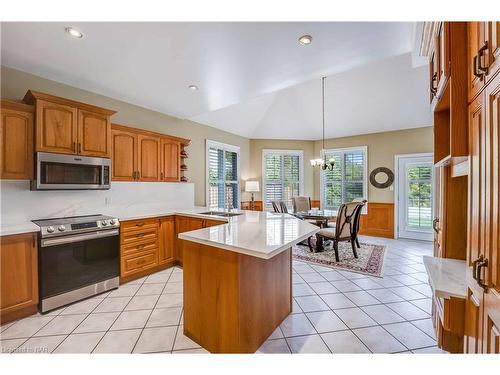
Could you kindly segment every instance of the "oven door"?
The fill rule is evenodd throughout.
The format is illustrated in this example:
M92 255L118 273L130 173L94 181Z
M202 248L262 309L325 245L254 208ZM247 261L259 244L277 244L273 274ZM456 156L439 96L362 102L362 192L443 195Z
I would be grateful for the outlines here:
M111 229L50 238L40 240L39 255L39 261L40 295L42 300L51 297L119 277L119 229Z
M76 190L99 189L110 189L110 169L111 163L110 159L90 157L86 157L75 155L68 155L38 152L37 157L36 179L32 184L32 190Z

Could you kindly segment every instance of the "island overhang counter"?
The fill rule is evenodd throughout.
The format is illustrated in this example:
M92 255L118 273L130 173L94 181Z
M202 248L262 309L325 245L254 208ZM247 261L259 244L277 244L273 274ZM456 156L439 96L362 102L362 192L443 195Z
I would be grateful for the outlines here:
M179 238L185 241L183 246L184 334L212 353L254 353L292 311L292 246L315 234L320 228L287 214L278 214L263 212L241 211L241 215L230 218L228 223L189 232L180 233Z

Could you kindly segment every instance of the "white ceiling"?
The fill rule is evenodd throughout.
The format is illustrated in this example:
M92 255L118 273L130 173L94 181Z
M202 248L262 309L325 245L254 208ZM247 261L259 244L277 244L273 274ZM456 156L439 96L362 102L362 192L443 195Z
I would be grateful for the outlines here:
M401 128L431 125L430 113L426 100L426 67L412 68L410 53L414 43L414 23L370 22L351 23L331 22L301 23L108 23L71 23L85 34L83 39L70 38L64 31L67 23L2 23L1 38L1 61L4 65L168 114L193 120L248 137L314 139L320 138L320 76L329 75L327 82L327 136L334 136L365 133ZM299 46L297 37L310 33L314 39L310 46ZM191 91L186 87L191 84L199 85L200 91Z

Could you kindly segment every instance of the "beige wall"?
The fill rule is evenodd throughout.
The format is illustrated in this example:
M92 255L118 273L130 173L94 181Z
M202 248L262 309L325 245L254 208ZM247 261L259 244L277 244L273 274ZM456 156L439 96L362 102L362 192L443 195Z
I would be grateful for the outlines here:
M361 146L367 146L368 152L368 176L373 169L380 167L387 167L394 172L394 156L398 154L427 153L433 151L433 127L427 127L362 135L325 140L325 148L339 148ZM368 182L368 200L373 202L382 203L390 203L394 202L394 192L390 188L382 189L377 189ZM316 169L314 173L314 195L315 199L320 199L319 171ZM321 141L315 141L315 155L319 155L322 147Z
M31 89L87 103L111 109L118 112L111 118L113 122L158 132L191 139L193 144L187 149L190 157L187 161L189 169L186 175L195 186L195 204L200 205L205 205L205 140L209 139L238 146L241 150L241 179L246 179L249 174L249 140L245 138L188 120L184 120L121 101L100 95L23 72L2 66L1 71L1 98L19 100L23 98L27 90Z
M423 153L433 152L433 131L431 127L386 132L325 140L325 148L340 148L360 146L367 146L368 152L368 174L374 169L381 166L389 167L394 172L394 156L398 154ZM322 146L322 141L295 141L250 139L250 153L251 157L249 169L249 179L258 179L262 185L262 149L281 149L304 150L304 194L318 200L320 199L319 169L310 167L309 160L319 157ZM368 199L373 202L390 203L394 201L394 192L389 189L377 189L368 183ZM261 195L257 194L256 199L261 199Z

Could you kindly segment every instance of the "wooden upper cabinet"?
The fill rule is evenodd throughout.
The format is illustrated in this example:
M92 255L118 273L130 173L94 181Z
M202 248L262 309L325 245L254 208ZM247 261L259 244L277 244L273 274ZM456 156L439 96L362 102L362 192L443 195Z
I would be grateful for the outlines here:
M14 235L1 237L0 242L0 276L1 281L0 306L1 319L2 323L16 318L16 312L31 307L35 310L38 302L38 270L37 255L36 234L30 233L28 234Z
M161 139L161 180L166 181L180 181L180 143L178 142L167 139Z
M497 73L500 68L500 22L488 22L487 29L487 35L488 49L487 62L488 68L487 79L488 83Z
M78 131L77 126L77 109L69 106L50 102L43 100L38 100L36 104L36 151L51 152L71 154L75 154L77 150Z
M111 133L110 116L79 109L78 112L78 154L88 156L107 157L111 157Z
M71 100L29 90L23 100L29 104L35 105L36 109L35 130L35 146L36 151L104 157L110 157L111 147L111 125L110 118L114 111Z
M139 179L142 181L160 181L161 147L161 141L159 137L146 135L139 133L138 136L138 163Z
M137 170L137 134L133 132L113 128L111 133L112 145L112 180L117 181L132 181L136 180Z
M484 88L485 82L485 73L484 69L485 65L485 59L488 52L486 48L487 30L487 22L468 22L468 46L467 50L468 72L469 101L472 101L477 94Z
M20 179L29 180L33 178L33 153L34 147L33 143L34 119L34 107L20 103L5 101L1 101L1 108L0 131L0 179Z

